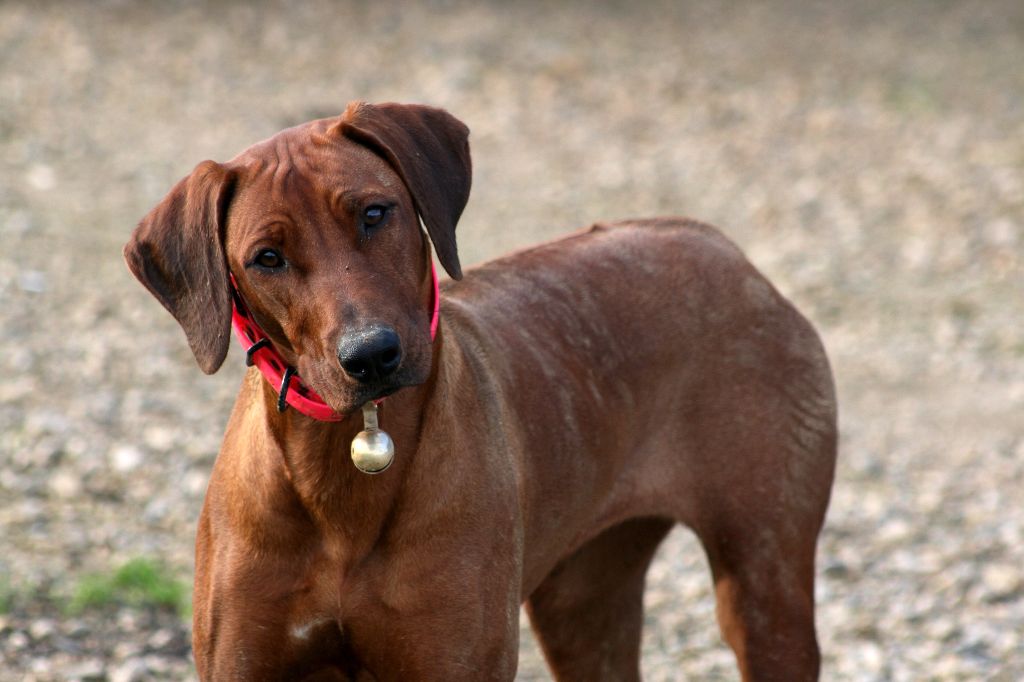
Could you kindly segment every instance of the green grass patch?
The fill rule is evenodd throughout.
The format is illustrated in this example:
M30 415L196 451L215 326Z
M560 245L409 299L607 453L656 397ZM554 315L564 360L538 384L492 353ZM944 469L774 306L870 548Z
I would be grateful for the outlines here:
M10 612L14 603L15 591L7 576L0 575L0 615L4 615Z
M68 613L75 614L93 608L101 608L111 605L127 605L135 607L154 607L171 609L184 617L189 611L188 589L184 582L175 578L165 566L146 558L136 558L125 563L112 574L93 574L83 577L75 587L67 606Z

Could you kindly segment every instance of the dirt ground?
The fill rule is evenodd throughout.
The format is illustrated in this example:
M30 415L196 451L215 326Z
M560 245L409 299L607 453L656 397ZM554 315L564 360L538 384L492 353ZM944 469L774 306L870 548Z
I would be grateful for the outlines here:
M187 623L169 611L116 607L70 616L60 606L83 577L141 556L155 559L190 581L195 520L243 365L236 348L218 375L201 375L175 322L127 275L119 250L137 220L203 158L223 160L286 125L340 112L350 99L420 101L445 107L470 125L475 163L474 192L458 232L466 264L603 219L662 214L686 214L721 226L822 331L841 391L841 458L830 512L819 550L818 623L827 680L1024 680L1024 37L1024 4L1017 0L826 3L464 3L439 0L427 3L7 2L0 4L0 646L2 680L192 679ZM732 657L718 636L705 559L690 533L681 529L668 539L649 575L643 666L648 680L738 679ZM524 622L519 680L549 680Z

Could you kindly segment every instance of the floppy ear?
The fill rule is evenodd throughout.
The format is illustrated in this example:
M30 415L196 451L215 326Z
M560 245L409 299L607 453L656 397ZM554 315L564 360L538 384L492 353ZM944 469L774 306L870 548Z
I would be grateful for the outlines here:
M228 270L223 246L224 221L234 179L225 168L211 161L201 163L172 189L166 197L142 219L124 248L124 257L131 272L175 318L183 329L198 364L205 373L211 374L219 369L228 351L230 335L231 302L228 284Z
M426 106L391 103L375 104L352 102L334 128L341 134L369 148L388 161L408 187L443 267L453 279L461 279L462 274L457 251L455 228L469 197L472 171L468 141L469 129L460 121L441 109Z

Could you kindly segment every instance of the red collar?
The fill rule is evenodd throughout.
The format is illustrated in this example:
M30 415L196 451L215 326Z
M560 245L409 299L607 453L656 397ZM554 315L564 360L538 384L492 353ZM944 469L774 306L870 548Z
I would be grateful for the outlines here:
M277 387L279 392L278 410L284 412L289 405L304 415L320 421L341 421L346 415L336 412L301 379L294 367L289 366L254 319L237 289L233 274L230 278L232 298L232 326L246 354L246 366L256 366L271 385ZM435 338L438 325L440 297L437 273L431 260L431 274L433 290L430 330L431 340Z

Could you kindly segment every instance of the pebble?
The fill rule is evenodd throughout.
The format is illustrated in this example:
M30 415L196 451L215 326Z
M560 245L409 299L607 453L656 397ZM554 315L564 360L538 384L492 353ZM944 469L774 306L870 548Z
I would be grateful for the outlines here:
M81 493L82 489L82 480L72 472L68 470L60 470L50 478L49 485L51 491L60 499L70 499L78 497Z
M32 166L27 174L26 179L31 186L40 191L48 191L54 188L57 182L55 170L51 166L44 164L36 164Z
M147 665L146 661L142 658L130 658L114 667L110 672L109 678L110 682L143 682L149 679L150 675L150 670Z
M40 641L50 637L55 631L55 626L52 620L45 619L37 619L30 624L29 629L29 635L36 641Z
M74 638L82 638L88 635L91 631L91 627L85 620L78 618L64 622L64 629L68 636Z
M134 639L117 642L112 649L112 657L117 660L125 660L136 657L145 648L143 643Z
M174 640L175 634L174 632L168 629L160 629L152 634L147 641L148 645L155 650L159 650L164 648Z
M144 657L147 668L155 674L166 674L172 667L171 663L166 657L154 655L148 655Z
M114 469L122 473L127 473L136 469L144 461L144 453L138 448L131 445L122 445L117 447L111 452L110 457L111 463Z
M982 570L982 582L986 591L985 601L999 601L1021 594L1024 577L1024 565L996 564L988 564Z
M130 608L120 608L117 614L117 624L119 629L130 632L137 630L139 615Z
M6 636L6 648L16 651L27 648L30 640L27 634L21 631L15 631Z
M158 523L164 519L169 512L169 503L164 497L159 497L151 500L146 506L143 513L143 518L151 522Z
M188 472L185 477L185 487L191 495L196 496L202 495L205 491L207 487L209 478L209 474L193 469Z
M48 278L45 272L37 270L24 270L19 273L17 282L20 290L30 293L42 293L46 291L48 287Z
M1012 246L1019 240L1021 234L1024 230L1019 223L1016 223L1008 218L999 218L987 224L984 229L984 235L987 241L992 245L1005 247Z
M143 439L148 447L154 451L159 452L170 452L177 442L181 434L181 430L162 426L155 426L146 429L143 433Z
M88 659L79 663L73 665L67 672L67 676L70 681L85 682L103 682L108 679L104 664L100 659Z
M53 666L53 662L50 658L38 657L34 657L29 662L29 669L38 675L46 675L51 672ZM69 678L74 679L76 676L73 668L68 674Z

